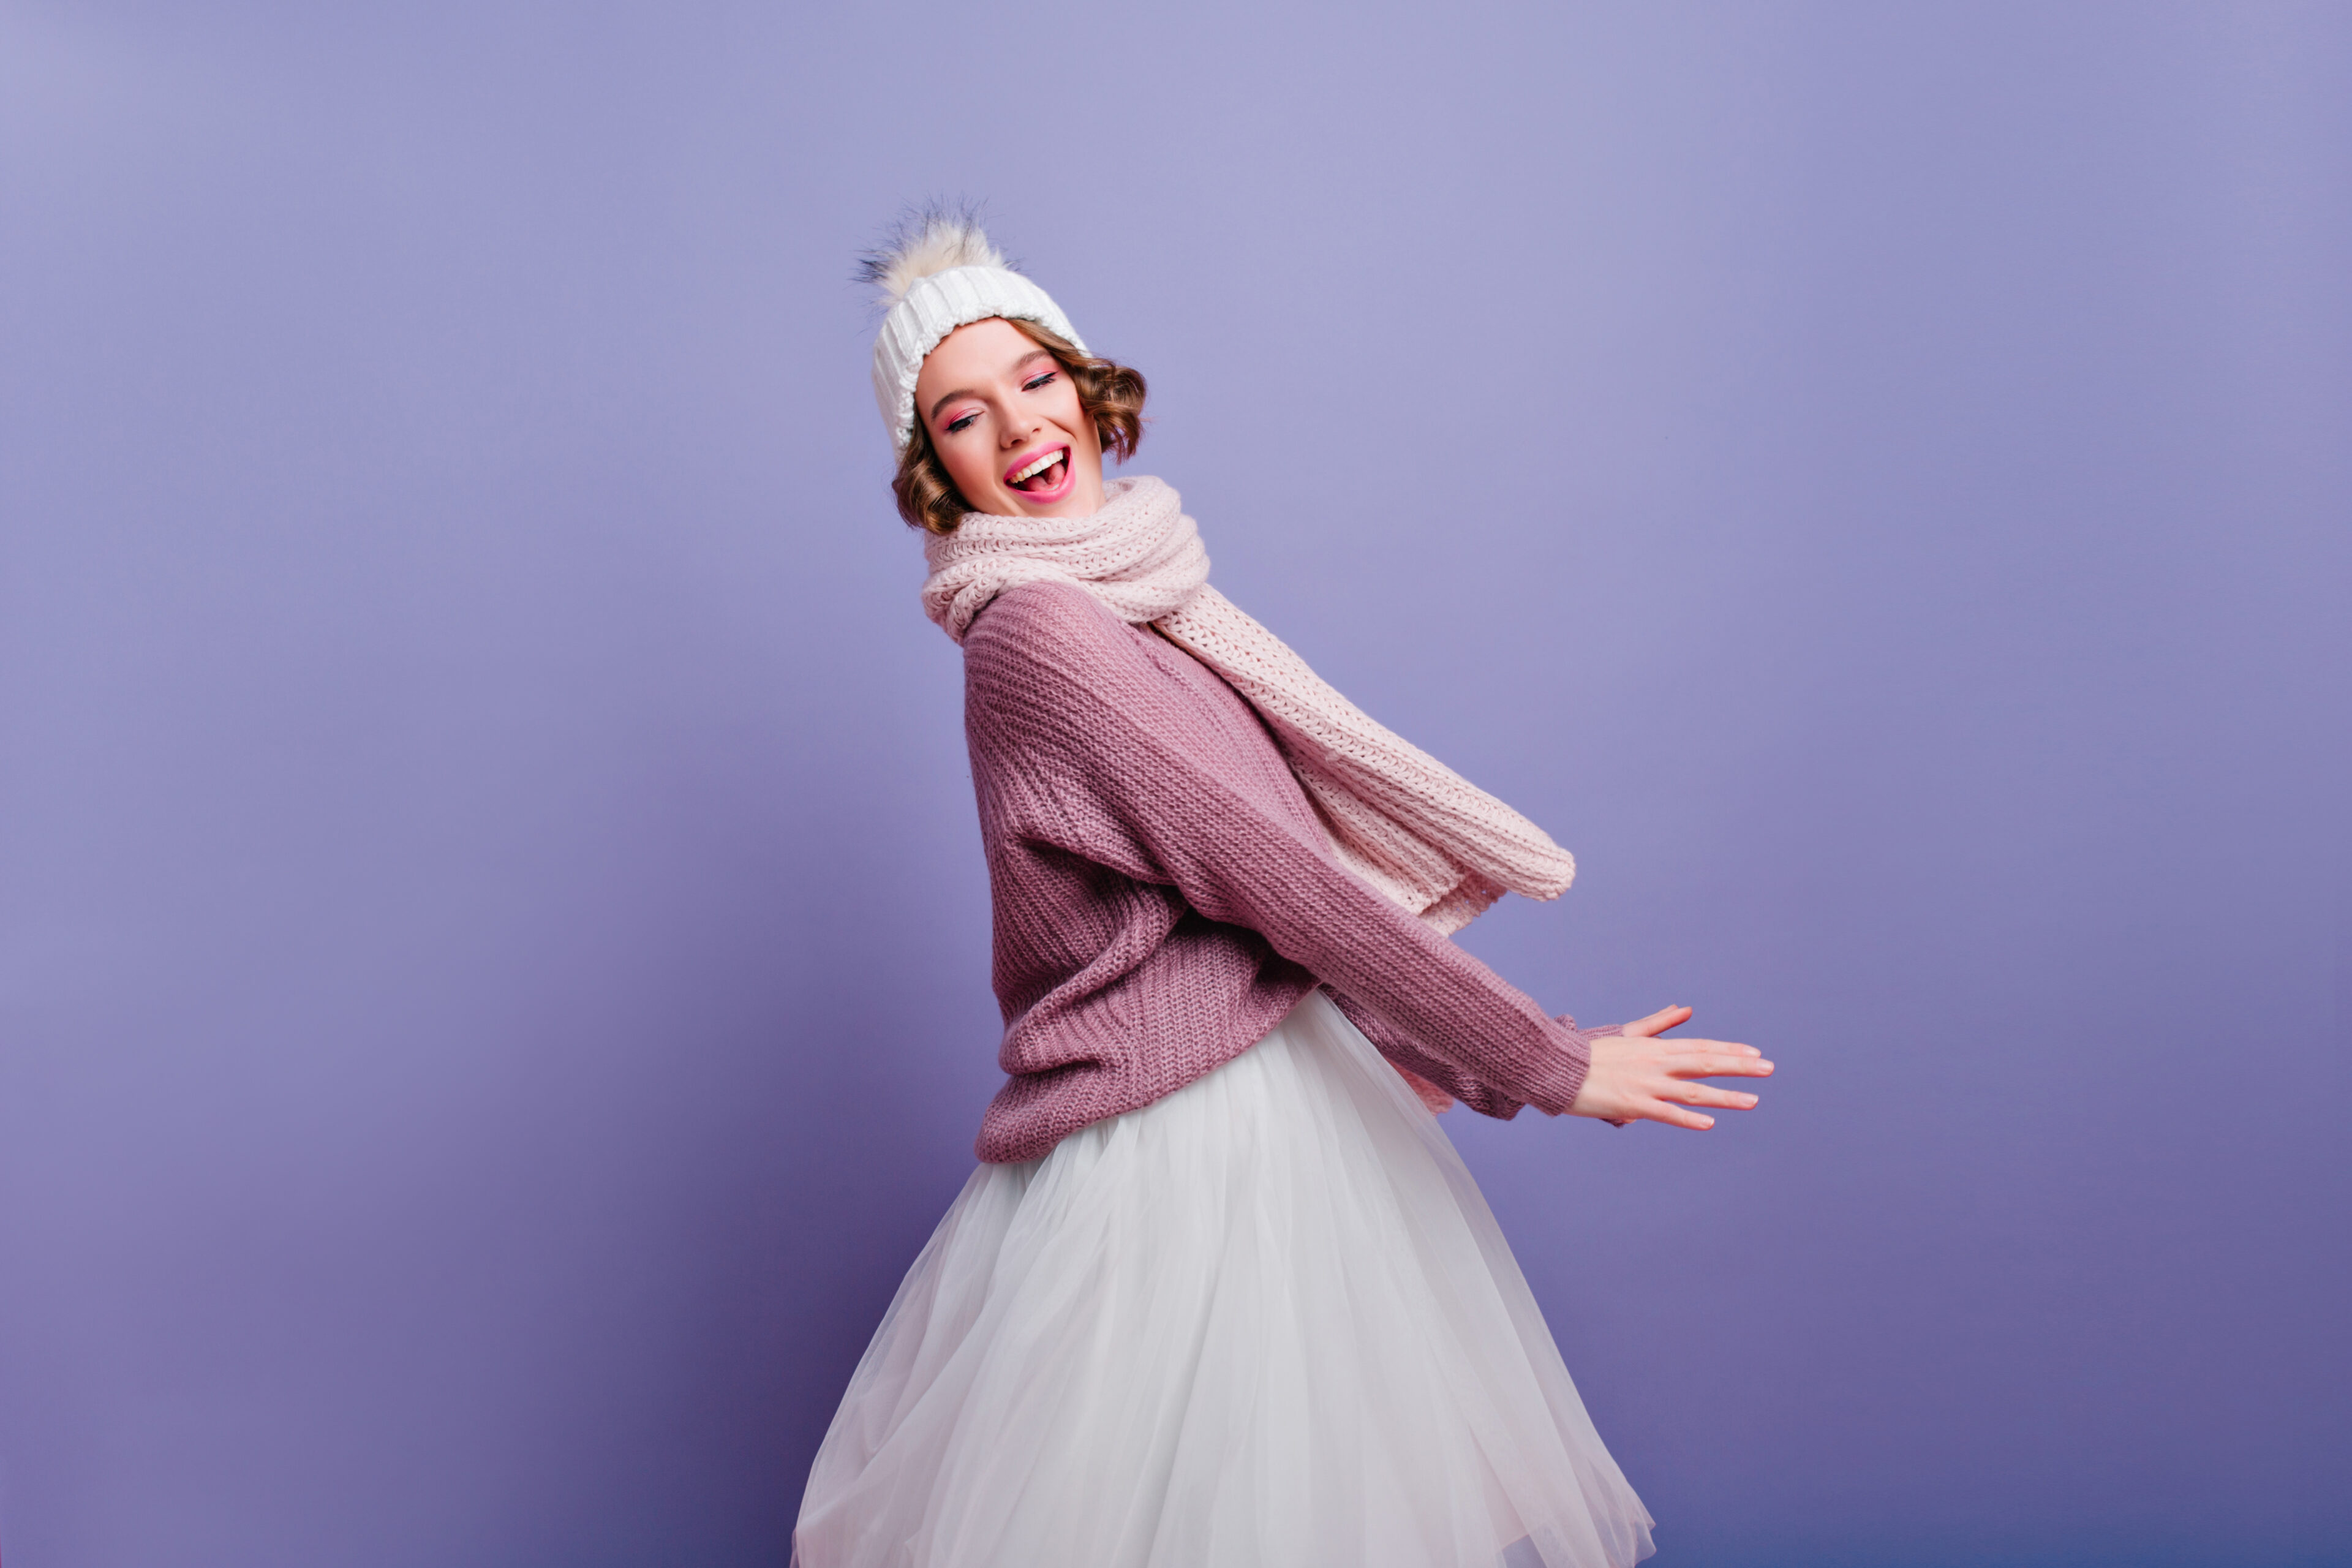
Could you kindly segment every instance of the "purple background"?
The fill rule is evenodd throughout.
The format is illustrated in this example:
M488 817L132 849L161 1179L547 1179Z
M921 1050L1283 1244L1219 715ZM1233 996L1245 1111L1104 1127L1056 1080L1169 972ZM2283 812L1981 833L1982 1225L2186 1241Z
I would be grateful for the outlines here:
M180 8L8 3L0 18L0 1533L10 1565L780 1564L807 1460L896 1279L967 1172L996 1032L954 648L917 613L918 551L890 513L853 256L903 199L971 195L1097 346L1147 371L1158 421L1138 466L1181 488L1232 593L1375 712L1551 826L1585 869L1561 906L1512 903L1465 939L1540 997L1595 1022L1689 1000L1702 1032L1764 1043L1783 1065L1765 1110L1706 1137L1453 1116L1612 1446L1660 1518L1664 1564L2284 1563L2352 1560L2346 1139L2347 511L2352 511L2352 10L2252 5L947 7L215 5Z

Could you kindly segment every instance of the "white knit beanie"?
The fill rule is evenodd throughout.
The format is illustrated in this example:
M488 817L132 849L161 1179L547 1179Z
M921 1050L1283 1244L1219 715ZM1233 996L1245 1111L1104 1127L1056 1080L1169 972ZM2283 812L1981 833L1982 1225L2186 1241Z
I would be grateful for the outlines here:
M989 241L971 213L934 205L902 225L887 244L864 259L861 279L877 286L888 308L875 342L872 374L878 406L897 449L903 451L914 432L914 388L925 358L947 335L967 323L993 317L1034 321L1084 352L1086 347L1060 309L1042 289L1011 267Z

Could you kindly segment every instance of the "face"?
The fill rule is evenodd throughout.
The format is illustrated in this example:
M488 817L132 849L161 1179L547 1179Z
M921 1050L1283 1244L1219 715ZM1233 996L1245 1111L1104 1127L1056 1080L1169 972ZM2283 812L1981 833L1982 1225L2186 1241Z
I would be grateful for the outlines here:
M1053 356L1003 319L992 318L967 324L949 335L929 354L919 372L915 392L917 417L924 422L941 463L968 503L978 511L1004 516L1084 517L1104 505L1100 443L1094 423L1083 414L1076 387Z

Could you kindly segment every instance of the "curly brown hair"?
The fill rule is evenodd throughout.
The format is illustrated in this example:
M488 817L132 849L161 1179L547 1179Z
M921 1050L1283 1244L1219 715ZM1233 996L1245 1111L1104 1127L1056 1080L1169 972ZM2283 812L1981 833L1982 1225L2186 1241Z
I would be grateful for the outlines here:
M1011 325L1045 349L1072 379L1083 411L1093 422L1104 449L1121 462L1133 455L1140 441L1147 386L1142 374L1113 362L1087 355L1056 333L1032 321L1006 318ZM970 508L940 459L919 410L891 484L899 514L908 524L940 534L952 534Z

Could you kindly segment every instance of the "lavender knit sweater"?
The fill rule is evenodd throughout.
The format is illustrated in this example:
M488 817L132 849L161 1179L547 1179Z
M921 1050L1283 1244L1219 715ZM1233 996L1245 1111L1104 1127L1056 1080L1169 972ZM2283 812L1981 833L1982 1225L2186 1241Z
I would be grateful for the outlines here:
M1386 1056L1486 1114L1509 1118L1525 1103L1557 1115L1571 1105L1588 1068L1591 1031L1553 1018L1467 953L1337 865L1296 779L1255 710L1214 673L1161 637L1119 620L1077 585L1041 581L1007 590L982 613L964 640L967 729L994 908L993 983L1007 1025L999 1059L1011 1079L986 1111L976 1152L990 1163L1034 1160L1080 1126L1150 1103L1242 1054L1319 982Z

